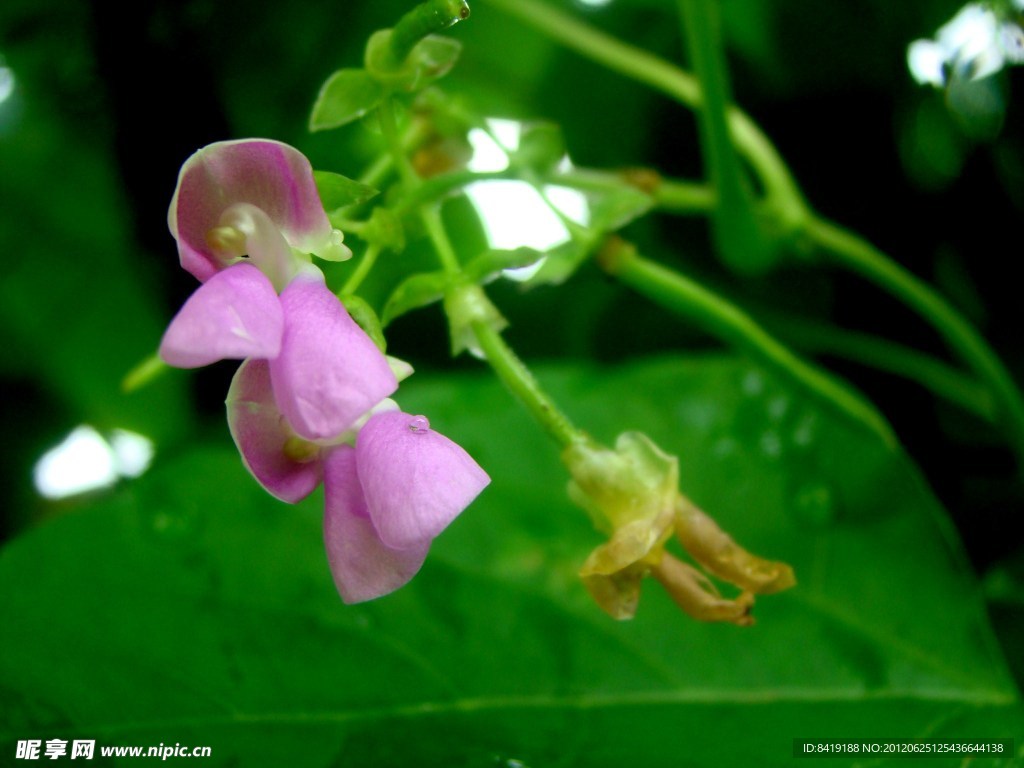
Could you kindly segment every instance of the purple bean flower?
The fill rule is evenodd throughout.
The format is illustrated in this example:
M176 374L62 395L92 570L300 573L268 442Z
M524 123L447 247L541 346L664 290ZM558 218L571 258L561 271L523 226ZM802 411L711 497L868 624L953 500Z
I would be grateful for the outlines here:
M324 532L328 561L336 585L345 603L355 603L382 596L404 585L419 571L431 542L489 483L489 477L460 446L430 428L427 418L403 413L393 401L384 400L355 421L349 429L330 438L311 441L299 435L277 405L270 362L249 359L237 371L228 394L228 416L231 433L251 473L272 494L288 502L300 501L323 482L325 491Z
M182 266L203 282L170 324L161 343L160 356L170 365L189 369L224 359L268 359L278 405L300 436L309 439L327 438L345 431L363 413L394 392L398 383L386 360L326 286L321 271L311 263L308 253L337 260L351 255L325 216L308 160L295 148L265 139L215 143L196 152L183 166L169 213L170 228L176 238Z
M373 599L403 586L420 569L432 541L488 484L489 478L461 447L430 429L426 418L401 413L389 398L399 383L388 359L350 317L309 256L340 260L352 256L325 216L308 160L290 146L262 139L212 144L194 154L183 166L168 216L170 228L177 241L181 265L202 283L171 322L160 345L161 358L174 367L193 368L224 359L242 359L227 398L229 428L248 469L271 494L292 504L308 496L322 481L325 488L325 539L330 568L341 597L348 603Z

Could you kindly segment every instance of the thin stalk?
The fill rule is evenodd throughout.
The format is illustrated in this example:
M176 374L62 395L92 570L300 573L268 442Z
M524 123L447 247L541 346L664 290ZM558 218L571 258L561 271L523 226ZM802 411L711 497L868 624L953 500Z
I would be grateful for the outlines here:
M861 237L823 219L814 218L807 224L806 233L832 260L884 289L918 313L935 328L957 356L992 390L1004 421L1005 428L1024 466L1024 402L1014 381L997 356L980 335L953 307L932 288L896 263Z
M731 106L731 97L721 36L721 26L718 0L679 0L691 62L703 89L704 96L698 115L701 144L708 174L717 197L713 218L715 239L724 257L731 263L741 266L758 259L763 240L754 211L754 200L730 134L728 111Z
M486 322L476 321L470 325L488 363L505 385L527 409L531 415L561 447L566 448L583 440L584 436L557 407L540 386L531 373L507 344L499 332Z
M672 311L691 319L714 335L732 344L763 364L798 382L809 391L875 432L892 448L899 444L889 425L873 408L830 377L803 361L769 334L741 309L687 277L639 256L633 247L621 241L611 241L598 259L599 264L610 274L650 299Z
M382 249L380 245L370 241L365 252L362 256L355 270L345 283L339 294L342 298L353 295L358 289L373 267Z
M529 25L542 34L610 69L662 92L690 109L699 109L703 102L703 95L699 82L693 75L650 53L597 30L548 4L534 0L485 0L490 4ZM806 207L801 194L787 166L771 142L749 117L735 106L728 110L729 129L738 149L757 174L777 215L788 224L795 226L802 222L806 214Z
M990 423L996 424L998 413L994 397L990 390L973 377L930 355L887 340L866 334L848 331L809 321L778 317L764 319L766 325L793 345L811 354L835 357L912 381L941 398Z

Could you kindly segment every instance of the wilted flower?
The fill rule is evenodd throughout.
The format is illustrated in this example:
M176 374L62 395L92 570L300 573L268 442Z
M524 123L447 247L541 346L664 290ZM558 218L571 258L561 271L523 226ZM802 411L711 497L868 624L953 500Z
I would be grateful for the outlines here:
M619 436L614 451L586 440L569 447L562 456L572 475L569 488L571 498L590 513L597 527L609 535L609 541L593 550L579 573L598 605L616 619L630 619L636 612L643 578L652 574L681 608L696 619L752 625L753 595L782 591L796 583L791 568L784 563L763 560L747 552L722 531L714 521L685 498L678 490L678 459L667 454L642 433L630 432ZM707 576L664 550L673 533L698 564L713 575L741 588L741 595L731 600L722 597Z

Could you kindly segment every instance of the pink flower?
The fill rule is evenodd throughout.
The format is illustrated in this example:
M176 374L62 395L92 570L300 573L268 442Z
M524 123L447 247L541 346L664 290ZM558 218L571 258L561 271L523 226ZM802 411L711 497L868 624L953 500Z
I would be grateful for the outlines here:
M203 282L246 254L266 273L280 290L287 281L292 249L328 260L344 260L352 256L341 240L341 233L332 228L323 210L309 161L301 152L283 143L262 139L250 139L210 144L193 154L182 167L168 214L169 229L177 241L181 266Z
M290 503L303 499L323 481L325 490L324 534L329 565L336 585L345 603L361 602L387 594L408 582L420 569L433 539L489 484L489 477L460 446L431 429L425 417L403 413L388 399L366 413L351 428L328 439L304 441L277 406L270 363L250 359L238 369L228 395L229 427L249 471L270 493Z
M385 358L326 286L322 274L308 259L309 250L335 259L351 255L325 216L308 160L291 146L264 140L215 143L195 153L183 166L170 210L169 224L177 240L182 266L203 282L171 322L161 343L160 356L171 365L184 368L203 366L222 359L268 359L278 405L300 436L314 441L344 432L360 415L394 392L398 384Z
M181 172L168 218L183 266L203 283L174 317L161 342L160 355L171 365L190 369L224 359L243 359L227 396L229 428L248 469L270 493L292 504L309 495L322 481L325 487L324 533L330 568L340 594L347 603L383 596L406 583L420 569L433 539L480 493L490 479L462 448L429 428L426 418L401 413L389 398L398 385L388 360L348 314L308 256L341 259L351 255L324 214L308 160L295 149L276 142L251 140L211 144L188 159Z

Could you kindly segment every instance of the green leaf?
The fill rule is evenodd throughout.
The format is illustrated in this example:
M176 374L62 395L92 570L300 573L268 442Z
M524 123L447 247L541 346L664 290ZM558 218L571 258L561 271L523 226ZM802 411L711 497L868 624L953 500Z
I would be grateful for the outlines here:
M653 207L653 201L650 195L624 181L622 185L605 194L594 196L590 203L591 217L591 228L600 233L608 233L616 231L648 213Z
M467 280L480 283L488 281L502 271L508 269L519 269L531 266L544 258L544 254L532 248L526 247L522 247L512 250L491 249L469 261L464 268L463 272Z
M523 127L518 146L512 157L512 162L515 166L528 169L543 177L551 174L567 154L564 138L560 127L552 123L527 123Z
M413 92L423 88L447 74L455 64L461 52L461 43L454 39L437 35L428 35L417 43L402 62L395 62L392 55L391 42L393 30L384 28L371 35L367 43L364 59L367 73L384 88L395 91Z
M310 117L309 130L315 132L339 127L360 118L378 105L384 95L384 88L363 69L343 69L337 71L330 76L321 88Z
M386 351L386 340L383 333L381 322L373 308L364 299L357 295L349 295L341 298L342 303L352 318L371 339L382 352Z
M560 245L548 252L545 262L535 275L523 283L527 289L542 285L559 285L569 279L588 259L604 234L615 232L652 210L653 202L650 196L623 180L620 184L602 191L587 193L590 210L589 237L575 238ZM552 181L557 184L557 176Z
M436 35L431 35L420 41L412 50L410 58L419 73L417 88L421 88L439 79L451 71L461 54L462 44L457 40L447 37Z
M579 240L570 240L550 250L546 255L546 259L537 273L522 283L527 288L531 288L541 285L560 285L570 278L588 258L591 252L591 246L589 242L583 242Z
M448 282L448 276L442 271L435 271L413 274L398 284L391 294L386 303L383 312L382 322L386 326L398 317L408 312L430 304L443 298L444 292Z
M379 194L378 190L370 186L336 173L318 170L313 173L317 189L325 210L329 212L368 201Z
M978 592L945 515L913 466L874 439L799 397L780 380L733 358L656 361L622 369L541 368L537 376L577 421L605 442L633 427L680 456L681 488L751 550L793 563L800 583L790 592L759 599L753 629L697 623L682 616L653 580L646 582L635 621L611 622L590 602L575 573L600 537L567 498L558 453L495 381L479 376L412 380L401 389L401 404L465 447L491 473L492 485L436 542L423 570L406 588L372 603L344 607L334 592L322 547L320 497L292 507L274 501L254 484L231 449L209 448L160 459L154 471L121 492L35 528L4 547L0 563L0 753L12 755L17 738L86 738L100 745L172 743L212 746L212 765L280 766L301 753L303 766L372 765L684 766L727 765L792 766L792 738L1015 738L1019 749L1024 732L1020 702L992 636ZM870 766L904 765L880 757Z

